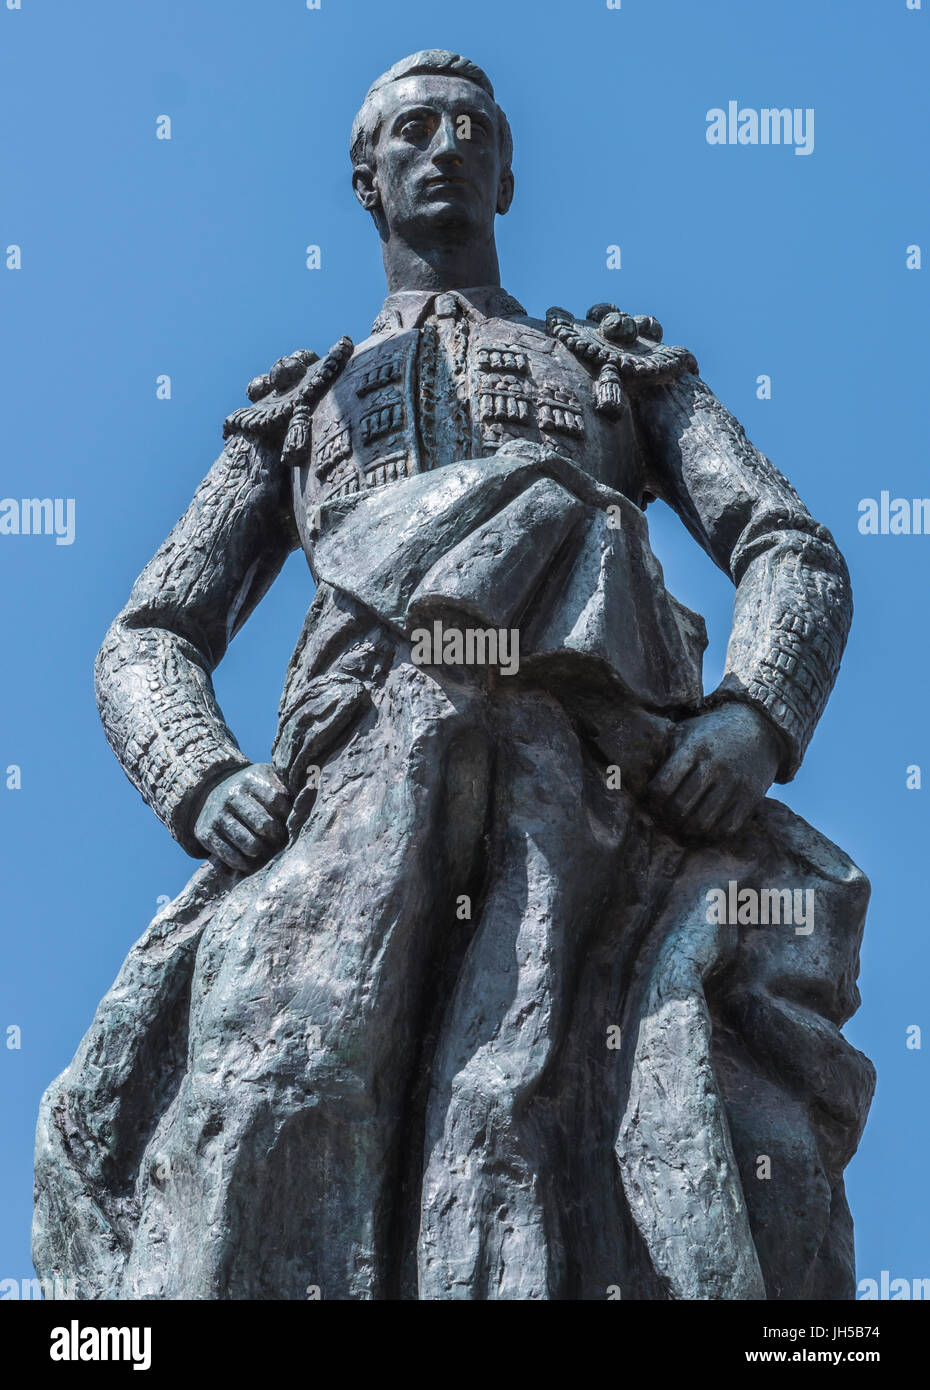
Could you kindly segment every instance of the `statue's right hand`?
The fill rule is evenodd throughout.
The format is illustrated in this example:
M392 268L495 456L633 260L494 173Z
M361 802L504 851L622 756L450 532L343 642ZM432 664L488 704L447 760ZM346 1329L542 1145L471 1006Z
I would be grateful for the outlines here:
M286 822L291 802L286 789L271 764L253 764L234 773L222 781L208 795L194 826L194 834L204 848L228 866L249 873L272 855L286 840Z

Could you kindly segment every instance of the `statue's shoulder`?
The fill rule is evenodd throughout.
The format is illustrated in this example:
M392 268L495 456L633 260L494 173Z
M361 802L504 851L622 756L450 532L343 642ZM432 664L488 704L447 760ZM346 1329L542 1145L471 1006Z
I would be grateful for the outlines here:
M522 313L509 315L508 321L533 334L555 340L587 368L594 379L594 398L597 411L611 419L621 419L627 408L627 395L632 396L650 386L663 385L687 373L698 374L697 361L687 348L662 344L663 328L654 316L626 314L613 303L601 302L593 305L582 318L559 306L548 308L544 321Z
M663 344L663 327L655 317L647 315L629 315L612 303L600 302L591 306L583 318L576 317L569 311L557 306L546 311L545 330L599 374L599 380L609 381L616 376L628 387L658 385L687 373L697 374L698 366L694 356L687 348Z
M223 437L250 436L280 446L287 453L291 436L305 433L313 408L345 366L352 354L354 345L350 338L343 337L322 357L307 349L301 349L277 360L268 372L252 379L246 389L251 405L235 410L224 422Z

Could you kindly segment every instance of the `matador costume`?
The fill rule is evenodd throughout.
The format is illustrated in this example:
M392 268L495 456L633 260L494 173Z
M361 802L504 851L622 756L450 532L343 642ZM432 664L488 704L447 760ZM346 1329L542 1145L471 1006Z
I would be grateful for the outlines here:
M870 1105L874 1069L839 1031L859 1003L855 976L869 883L848 857L779 802L766 799L742 833L710 844L677 839L651 816L644 792L684 717L729 700L749 702L779 731L782 783L794 777L835 678L852 611L847 569L830 535L702 381L690 352L663 344L659 323L596 304L583 320L559 308L536 320L500 288L389 296L366 342L282 358L225 424L226 446L111 628L97 660L97 694L108 738L129 776L182 847L204 858L192 826L206 791L247 763L215 702L210 673L293 549L304 548L317 590L286 675L272 763L293 797L286 846L251 874L208 860L135 945L70 1066L45 1093L38 1126L35 1261L40 1276L73 1278L83 1299L852 1299L852 1230L842 1179ZM661 497L736 586L734 626L722 685L703 695L704 622L669 595L649 544L644 507ZM411 634L436 623L519 632L520 671L413 661ZM729 884L815 892L815 930L709 923L708 891Z

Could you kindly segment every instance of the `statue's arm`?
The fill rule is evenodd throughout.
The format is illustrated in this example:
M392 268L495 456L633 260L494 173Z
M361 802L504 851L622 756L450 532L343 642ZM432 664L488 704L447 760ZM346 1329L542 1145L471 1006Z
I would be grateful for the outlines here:
M281 466L280 451L254 438L235 434L196 492L190 506L134 585L128 602L109 630L96 660L95 683L98 706L107 737L126 773L181 845L195 857L207 852L194 833L194 824L207 796L225 777L250 765L225 722L214 695L211 674L223 656L230 640L266 591L298 541L290 498L289 471Z
M650 474L649 489L672 506L701 545L736 584L733 625L723 680L708 702L713 705L737 699L755 707L778 732L780 751L776 781L789 781L795 774L835 681L853 612L847 567L830 533L813 519L787 480L748 440L742 428L697 375L686 374L670 384L651 389L639 402L638 415Z

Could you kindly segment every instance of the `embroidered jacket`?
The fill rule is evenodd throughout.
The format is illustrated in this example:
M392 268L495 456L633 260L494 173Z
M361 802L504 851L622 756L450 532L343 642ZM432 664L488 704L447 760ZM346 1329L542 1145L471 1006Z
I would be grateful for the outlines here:
M619 690L646 705L681 711L700 706L701 622L667 594L647 538L643 508L661 496L736 586L735 617L724 679L708 702L743 699L763 711L782 737L781 782L794 776L835 679L852 614L848 573L833 539L705 385L689 351L663 345L658 322L597 304L581 320L558 308L534 320L502 289L481 287L436 295L411 291L390 296L363 344L343 339L322 359L302 349L248 385L251 404L227 418L225 448L167 540L140 577L98 654L95 688L107 735L130 779L187 851L201 855L192 827L207 791L246 761L215 701L210 674L294 547L302 546L317 580L346 590L403 633L426 599L437 595L498 622L532 611L527 650L541 662L558 649L596 661L616 675ZM361 521L374 538L371 573L359 573ZM511 547L507 583L495 559ZM518 559L527 581L515 590L511 574ZM464 572L482 592L461 592Z

